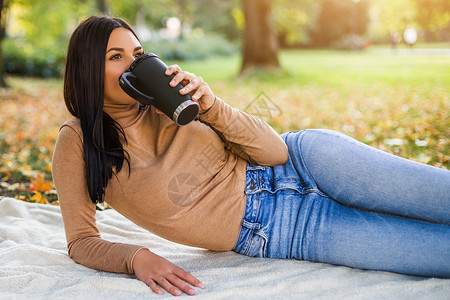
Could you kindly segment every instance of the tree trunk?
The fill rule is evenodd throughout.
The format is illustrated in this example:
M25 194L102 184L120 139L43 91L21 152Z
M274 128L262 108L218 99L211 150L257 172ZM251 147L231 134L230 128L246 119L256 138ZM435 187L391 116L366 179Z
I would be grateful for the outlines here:
M245 24L243 46L243 60L241 68L241 74L250 72L254 70L261 69L271 70L280 68L280 66L277 55L278 47L271 17L271 0L241 0L241 4L244 12Z
M5 80L4 59L2 49L2 43L4 38L6 34L6 22L7 10L9 5L9 1L0 0L0 87L8 87L8 86Z
M107 0L97 0L97 7L98 11L102 13L103 14L107 14L108 12L108 7L106 1Z

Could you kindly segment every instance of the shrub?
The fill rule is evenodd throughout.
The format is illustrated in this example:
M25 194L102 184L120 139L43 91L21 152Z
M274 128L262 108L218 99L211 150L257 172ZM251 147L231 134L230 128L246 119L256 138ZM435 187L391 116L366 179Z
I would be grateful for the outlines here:
M60 49L51 50L34 48L29 45L25 46L20 39L11 39L11 38L3 41L2 49L4 58L4 68L7 73L21 75L43 77L57 77L61 76L64 68L65 56L65 52Z
M231 43L219 35L207 35L197 38L190 37L186 38L169 40L163 39L152 40L144 43L143 44L145 51L157 54L162 60L183 60L181 61L204 59L213 56L225 56L235 54L238 50L237 45Z
M366 48L367 44L365 40L361 37L357 35L346 35L341 38L332 44L332 48L342 50L362 50Z
M58 77L62 76L64 69L66 49L62 46L57 49L41 49L26 45L19 39L8 38L3 41L2 47L4 59L4 67L6 72L11 74L41 77ZM175 40L168 40L160 39L142 43L146 52L152 52L158 55L161 59L168 60L183 60L181 61L204 59L213 56L225 56L237 53L238 46L229 42L224 38L218 35L209 35L196 38L192 37Z

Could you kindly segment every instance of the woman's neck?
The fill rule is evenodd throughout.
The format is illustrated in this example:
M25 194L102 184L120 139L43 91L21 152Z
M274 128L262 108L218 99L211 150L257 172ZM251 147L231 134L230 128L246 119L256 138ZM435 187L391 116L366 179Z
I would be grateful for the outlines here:
M103 111L109 115L123 127L127 127L135 122L139 115L139 102L129 104L104 104Z

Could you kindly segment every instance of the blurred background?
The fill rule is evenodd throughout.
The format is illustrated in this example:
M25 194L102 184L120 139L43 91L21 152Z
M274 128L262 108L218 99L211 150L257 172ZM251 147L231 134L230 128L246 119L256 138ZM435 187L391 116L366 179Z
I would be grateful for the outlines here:
M264 119L279 132L309 128L327 128L340 131L377 148L424 163L450 170L450 0L216 0L119 0L1 0L0 33L0 196L14 196L25 201L58 203L51 181L51 157L60 124L70 118L65 108L62 93L62 77L68 41L75 27L90 15L106 14L123 18L133 26L140 38L146 52L154 52L169 64L177 63L184 69L204 78L217 95L233 106Z
M63 70L67 42L73 30L86 16L103 13L124 18L134 27L148 51L156 52L165 59L186 60L205 58L215 55L227 55L239 52L246 39L256 39L267 46L280 49L305 48L320 48L352 50L365 50L377 45L390 45L394 48L409 45L420 45L434 43L426 48L438 48L447 47L450 40L450 2L446 0L246 0L221 0L217 1L197 0L188 1L176 0L71 0L63 1L41 0L4 0L1 12L1 37L4 70L10 74L30 75L47 77L60 76ZM250 34L244 35L246 18L250 27ZM272 38L277 40L269 43Z

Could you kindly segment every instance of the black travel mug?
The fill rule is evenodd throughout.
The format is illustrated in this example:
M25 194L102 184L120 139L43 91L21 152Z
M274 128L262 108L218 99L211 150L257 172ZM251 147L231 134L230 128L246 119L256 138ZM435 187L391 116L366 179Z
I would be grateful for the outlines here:
M161 111L174 121L177 125L181 126L186 125L193 120L198 114L199 110L199 106L196 102L192 101L190 95L180 95L179 90L183 88L181 83L174 87L169 86L171 79L176 75L166 76L165 73L167 66L158 56L152 53L145 53L135 60L131 65L128 70L119 76L119 83L121 87L128 95L145 105L152 105Z

